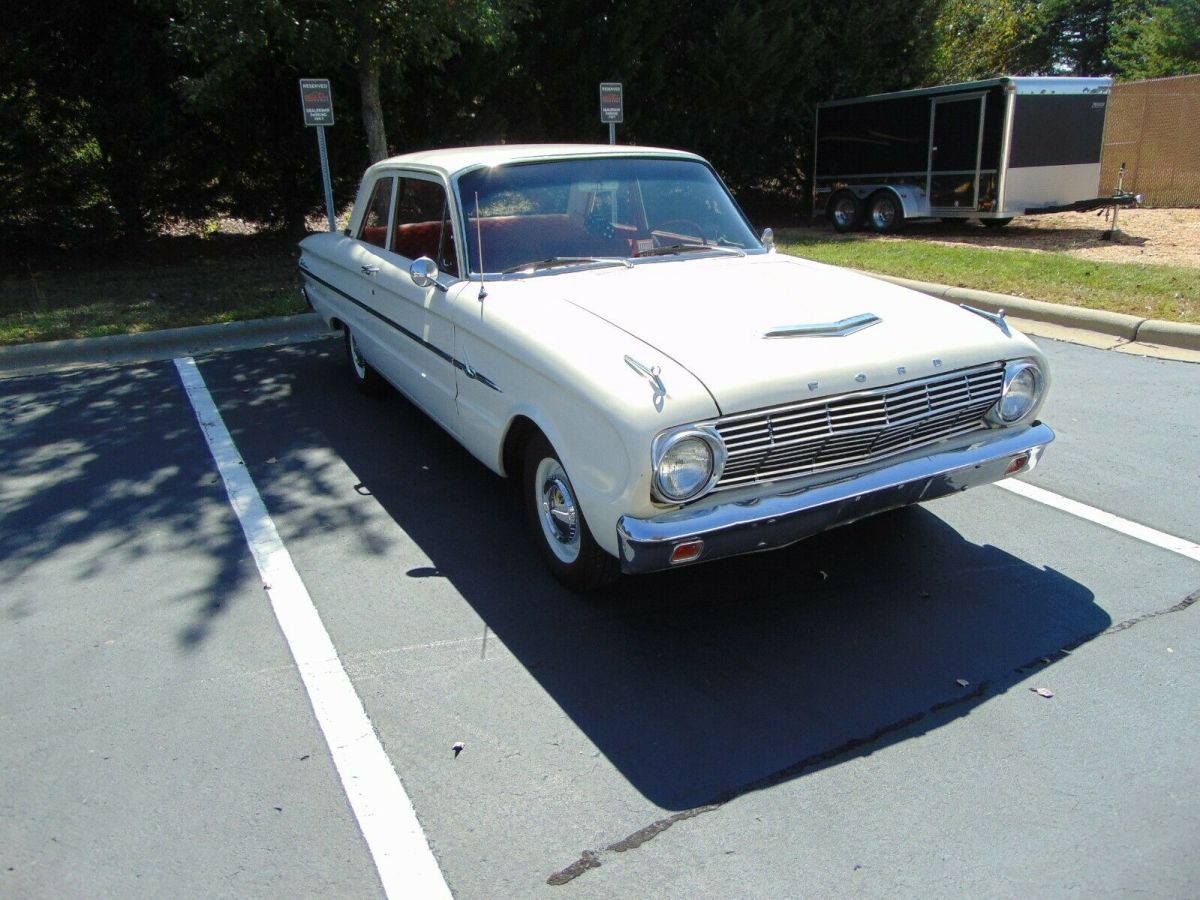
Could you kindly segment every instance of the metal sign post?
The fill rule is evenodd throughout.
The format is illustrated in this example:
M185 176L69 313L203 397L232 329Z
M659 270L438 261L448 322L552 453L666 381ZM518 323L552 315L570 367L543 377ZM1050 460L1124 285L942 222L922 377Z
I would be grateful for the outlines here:
M623 124L623 85L619 83L601 83L599 87L600 91L600 113L601 121L609 125L609 145L616 145L616 124Z
M300 79L300 88L305 125L316 127L317 131L319 153L330 232L336 231L336 218L334 210L330 173L325 136L325 127L334 124L334 117L330 84L329 79Z

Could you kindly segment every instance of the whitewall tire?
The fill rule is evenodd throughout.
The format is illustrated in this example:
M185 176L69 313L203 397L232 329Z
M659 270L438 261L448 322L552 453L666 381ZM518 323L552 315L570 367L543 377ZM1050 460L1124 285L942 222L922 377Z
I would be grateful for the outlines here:
M598 546L589 529L566 471L553 448L541 434L535 436L527 447L522 482L522 490L527 518L532 535L542 556L557 579L569 588L579 591L595 590L612 583L619 575L618 561Z

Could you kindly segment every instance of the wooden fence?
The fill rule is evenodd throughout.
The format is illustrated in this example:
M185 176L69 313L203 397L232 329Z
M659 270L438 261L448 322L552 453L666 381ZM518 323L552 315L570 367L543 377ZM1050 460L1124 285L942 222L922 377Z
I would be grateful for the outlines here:
M1116 189L1119 167L1125 163L1124 190L1145 194L1145 205L1151 207L1200 207L1200 75L1115 83L1111 91L1106 120L1100 187L1101 195Z

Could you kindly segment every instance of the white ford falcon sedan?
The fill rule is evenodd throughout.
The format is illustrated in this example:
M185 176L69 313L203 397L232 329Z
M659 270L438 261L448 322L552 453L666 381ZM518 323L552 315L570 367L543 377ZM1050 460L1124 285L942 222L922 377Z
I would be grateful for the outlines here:
M1048 385L1047 363L1037 347L998 316L962 308L851 272L775 253L769 231L758 238L716 173L702 158L685 152L631 146L517 145L428 151L390 158L367 169L346 231L312 235L302 242L300 264L306 298L327 322L344 333L349 370L368 393L391 383L496 473L520 479L530 533L555 576L574 589L596 588L624 573L650 572L785 546L833 526L1029 471L1055 435L1036 418Z

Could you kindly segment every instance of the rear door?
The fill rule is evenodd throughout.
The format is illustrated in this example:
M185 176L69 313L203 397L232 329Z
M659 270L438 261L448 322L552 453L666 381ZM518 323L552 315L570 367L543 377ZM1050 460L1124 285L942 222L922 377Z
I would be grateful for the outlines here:
M947 210L974 210L978 208L979 176L986 93L933 98L932 103L927 189L931 208Z

